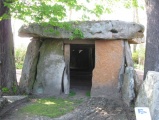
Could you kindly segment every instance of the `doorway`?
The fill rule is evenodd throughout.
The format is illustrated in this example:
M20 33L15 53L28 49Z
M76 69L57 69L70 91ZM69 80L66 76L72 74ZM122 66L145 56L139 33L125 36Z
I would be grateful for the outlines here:
M89 89L90 91L92 84L92 72L94 68L95 62L95 45L93 44L70 44L70 87L71 89L76 88L85 89Z

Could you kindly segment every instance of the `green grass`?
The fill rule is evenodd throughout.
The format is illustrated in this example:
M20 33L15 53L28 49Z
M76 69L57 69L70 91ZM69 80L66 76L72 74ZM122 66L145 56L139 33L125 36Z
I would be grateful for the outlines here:
M76 95L76 92L71 90L69 94L70 98L71 97Z
M58 117L67 113L71 112L75 107L81 103L81 101L75 100L64 99L58 98L45 98L41 99L38 99L34 102L33 103L28 105L24 107L20 110L22 113L26 113L32 115L46 116L49 117L53 118Z
M90 91L87 91L86 94L87 97L90 97L91 96Z

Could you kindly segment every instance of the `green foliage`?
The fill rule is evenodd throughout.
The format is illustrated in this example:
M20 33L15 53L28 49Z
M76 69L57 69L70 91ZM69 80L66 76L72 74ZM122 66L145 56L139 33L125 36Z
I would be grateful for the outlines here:
M87 97L90 97L91 96L90 91L87 91L86 94Z
M132 53L132 57L135 64L134 63L134 67L138 69L142 69L143 71L144 67L145 55L145 48L146 47L140 46L139 50L138 48L136 52Z
M138 64L138 52L133 52L132 54L132 58L135 63Z
M138 0L109 0L105 1L101 0L96 1L92 0L93 1L87 0L80 1L74 0L31 0L27 1L15 0L8 0L4 2L4 5L10 8L10 11L9 16L10 14L14 17L22 20L26 22L27 23L33 22L41 24L42 23L46 22L50 25L54 25L58 22L67 20L68 16L67 13L71 10L79 11L83 14L79 14L81 18L89 18L90 15L95 15L98 17L104 13L111 13L112 11L113 6L119 7L123 7L124 6L127 8L135 7L139 7L140 8L144 6L140 5L139 6ZM90 6L92 7L88 7L88 4L92 5ZM4 19L6 16L7 15L4 15Z
M137 51L133 53L132 54L133 61L137 64L141 61L144 61L145 57L145 48L141 46L138 50L137 48Z
M17 94L18 90L16 84L17 83L14 83L11 88L11 90L7 87L0 87L0 88L2 92L3 93L8 95L11 94Z
M141 47L137 50L138 52L139 59L144 60L145 58L145 47Z
M26 48L22 46L20 47L15 49L15 59L16 69L22 69L25 57L26 52Z
M19 110L23 113L26 113L32 115L46 116L49 117L53 118L58 117L65 114L70 112L70 111L74 110L75 107L81 103L77 100L62 99L58 98L43 98L45 99L40 99L34 100L35 102L26 106Z
M2 93L9 93L10 91L7 87L3 87L2 89Z
M84 36L80 29L76 29L73 31L73 35L71 37L70 35L70 40L72 40L76 38L84 38Z
M71 90L69 94L70 97L72 97L76 95L76 92Z
M18 92L16 84L14 83L13 87L12 85L12 90L14 94L18 94L16 93Z
M54 26L66 29L74 34L70 37L70 39L83 38L83 35L80 29L69 29L72 27L71 24L67 23L63 24L62 22L64 21L68 21L68 14L71 10L80 12L79 17L82 20L89 20L89 17L93 15L94 16L99 17L104 13L110 13L114 10L112 10L113 6L115 6L115 8L120 6L121 7L125 6L127 8L136 7L140 7L138 8L142 7L139 5L137 0L109 0L105 1L101 0L96 1L92 0L93 1L87 0L78 1L76 0L30 0L26 1L16 0L8 0L4 2L4 5L8 7L10 9L9 13L4 14L0 16L0 20L4 19L8 19L11 15L15 18L19 19L27 23L36 23L44 25ZM51 32L56 32L58 31L52 30L48 30ZM90 3L91 7L87 7Z

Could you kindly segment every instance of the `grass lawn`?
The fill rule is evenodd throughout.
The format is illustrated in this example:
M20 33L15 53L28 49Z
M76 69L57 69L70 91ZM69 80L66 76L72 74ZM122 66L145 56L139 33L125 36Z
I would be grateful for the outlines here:
M53 118L58 117L65 114L70 112L82 102L81 100L73 100L57 98L43 98L41 99L34 99L34 102L33 103L26 106L20 109L20 112L25 113L32 115L46 116L49 117Z

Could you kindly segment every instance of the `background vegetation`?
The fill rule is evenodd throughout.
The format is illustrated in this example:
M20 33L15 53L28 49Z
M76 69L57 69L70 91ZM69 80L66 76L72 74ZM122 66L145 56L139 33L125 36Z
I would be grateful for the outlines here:
M15 48L15 61L16 69L22 69L25 57L26 51L26 47L20 46L22 47Z
M137 69L145 70L144 69L145 55L145 47L144 46L140 46L137 50L132 53L132 57L134 62L134 67Z

